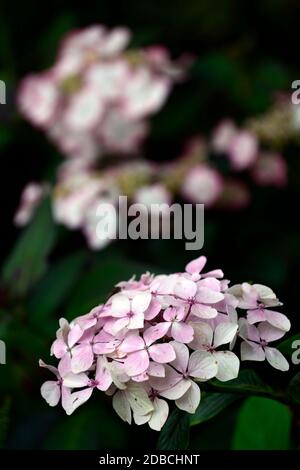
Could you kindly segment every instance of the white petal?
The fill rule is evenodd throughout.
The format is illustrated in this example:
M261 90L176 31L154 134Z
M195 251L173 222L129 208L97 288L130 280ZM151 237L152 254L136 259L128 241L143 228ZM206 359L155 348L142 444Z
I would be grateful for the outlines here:
M198 322L200 323L190 323L194 330L194 337L193 341L188 346L195 350L199 350L203 349L207 346L211 346L212 345L213 335L213 331L211 327L211 326L206 323L202 322Z
M144 387L141 383L134 382L130 382L127 388L124 392L131 407L134 413L144 415L152 411L153 410L153 406Z
M41 387L41 394L42 396L46 401L52 407L57 405L60 399L61 392L60 391L60 386L58 382L54 381L46 381Z
M122 420L131 424L132 417L131 416L131 412L130 405L124 392L122 391L118 391L113 397L112 403L114 409L119 416Z
M191 381L191 385L190 387L184 395L175 402L178 408L189 413L194 414L199 405L201 397L201 393L199 387L195 382Z
M217 326L214 333L214 346L215 348L221 345L227 344L231 342L236 334L238 329L238 325L230 322L223 322L218 325Z
M213 353L218 363L218 372L216 378L222 381L226 381L231 380L237 377L239 370L240 362L238 358L235 354L230 351L221 351Z
M266 347L265 350L266 358L270 365L275 368L282 371L286 371L289 370L289 364L288 362L282 354L281 352L274 348Z
M63 386L70 388L78 388L83 387L88 385L89 379L87 375L83 373L75 374L71 372L64 377L63 382Z
M171 388L167 390L160 391L160 395L171 400L176 400L182 397L190 387L192 382L191 380L187 379L182 379L175 385Z
M264 361L265 359L265 353L262 347L261 346L256 344L257 343L247 342L243 341L241 344L241 360L244 361L248 360L253 361Z
M218 369L218 365L214 355L208 352L202 351L195 351L191 354L189 362L188 371L190 376L204 380L208 380L217 375Z
M149 421L149 427L154 430L159 431L160 431L163 426L165 423L168 417L169 409L168 403L166 401L156 397L153 402L154 408Z

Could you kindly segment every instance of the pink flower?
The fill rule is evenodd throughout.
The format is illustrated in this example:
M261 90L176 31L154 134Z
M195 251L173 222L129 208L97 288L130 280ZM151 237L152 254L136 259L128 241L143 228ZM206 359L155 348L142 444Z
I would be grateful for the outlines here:
M31 75L24 79L21 84L18 96L18 105L21 113L29 119L34 125L45 128L51 124L52 124L58 103L58 91L52 77L48 72L44 74L36 75Z
M180 306L185 306L187 310L187 313L201 318L212 318L217 316L218 312L212 305L222 300L224 296L220 291L213 289L209 284L209 278L195 282L184 277L180 277L177 281L174 287L174 291L175 299L174 304ZM219 285L218 280L216 285Z
M166 322L169 326L169 333L172 338L177 341L183 343L189 343L192 341L194 334L193 328L188 324L184 322L186 316L185 309L183 306L178 308L174 307L170 307L165 310L163 317Z
M242 283L244 284L234 286L229 289L230 293L236 296L239 300L238 307L247 310L247 320L250 324L254 324L258 322L262 322L266 321L273 326L286 332L290 330L291 325L289 319L284 315L276 311L270 309L270 307L280 306L281 304L272 290L264 285L256 284L251 285L247 283Z
M199 387L194 381L195 378L201 380L208 380L215 376L218 370L216 362L213 357L200 351L196 351L189 355L189 351L186 345L174 341L170 343L174 349L177 357L169 364L173 367L166 366L166 377L162 379L158 378L151 379L151 385L158 390L161 396L175 401L177 407L190 413L195 413L200 401L200 391Z
M284 336L290 321L281 314L272 311L268 308L280 304L273 291L264 285L243 283L229 288L230 282L223 278L223 272L219 269L202 273L207 260L203 255L187 264L184 273L153 275L147 272L138 279L132 278L128 281L122 281L117 284L117 292L109 297L105 303L97 306L88 313L75 319L70 323L62 318L51 351L59 361L58 368L40 363L40 367L47 367L57 378L44 383L41 388L41 394L51 407L61 401L66 414L71 414L91 397L92 393L103 392L112 398L113 407L121 419L129 423L133 421L139 425L148 423L151 429L160 431L168 416L169 407L166 399L175 400L176 407L193 414L199 406L201 393L197 382L207 381L215 377L222 382L238 377L240 362L235 352L236 343L241 341L241 360L261 361L267 359L272 366L281 370L288 370L288 363L279 351L269 346L269 343ZM242 316L247 309L247 319Z
M269 343L281 338L285 332L265 322L260 323L257 328L253 325L249 325L244 319L240 319L240 337L245 340L241 343L241 360L244 361L248 360L255 361L263 361L266 359L272 367L282 371L287 371L289 368L289 364L280 351L275 348L269 346Z
M237 171L244 170L254 164L257 157L258 145L257 139L255 135L249 131L245 130L244 131L240 131L235 135L230 143L228 150L228 154L233 168Z
M134 376L147 371L150 363L150 358L155 362L162 364L172 361L175 357L175 353L173 348L169 343L156 344L155 342L164 336L169 328L169 324L162 323L145 330L142 338L136 333L129 333L119 349L128 355L124 362L124 366L126 373L130 376Z
M105 323L104 329L109 333L116 334L126 327L131 330L143 328L144 324L145 313L149 306L151 301L151 297L150 293L144 292L137 292L131 300L125 294L116 294L112 299L110 309L102 314L102 317L113 317Z
M232 380L238 376L239 368L239 359L233 352L225 350L226 351L218 351L217 348L231 342L237 333L238 325L228 321L218 324L214 330L208 323L199 323L193 324L194 332L194 340L188 345L193 349L199 351L205 351L213 357L217 365L216 378L222 381Z
M182 193L185 198L195 203L202 203L208 206L211 206L215 203L222 191L223 183L222 177L216 170L205 164L200 164L192 168L192 169L186 176L183 182L181 190Z

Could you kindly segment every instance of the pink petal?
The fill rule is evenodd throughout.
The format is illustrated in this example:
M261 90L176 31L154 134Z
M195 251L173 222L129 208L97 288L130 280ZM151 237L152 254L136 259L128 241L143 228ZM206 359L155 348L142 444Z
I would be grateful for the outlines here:
M134 332L131 332L127 334L125 338L121 344L119 350L125 353L129 353L137 351L144 349L145 345L144 340L140 337L138 333Z
M216 291L206 287L198 287L196 298L198 302L203 303L213 304L223 300L224 296L222 293Z
M175 351L176 357L172 362L172 366L179 371L183 373L187 372L189 357L189 350L187 346L181 343L174 341L170 342L170 343Z
M61 339L59 338L54 341L51 348L51 354L54 354L56 358L60 359L61 358L66 354L67 350L67 346L63 339Z
M129 330L139 329L144 327L144 315L141 311L141 313L135 313L129 320L128 326L127 326Z
M164 312L163 317L165 321L170 322L176 319L177 311L178 309L175 307L168 307ZM184 312L184 309L183 310Z
M97 365L95 379L98 382L97 387L100 390L105 391L109 388L112 383L113 382L112 377L108 369L108 363L106 358L102 356L99 356L97 360Z
M182 378L182 374L180 374L174 369L168 365L164 365L165 371L165 376L163 377L154 377L150 376L149 379L149 383L153 389L160 391L162 390L166 390L171 388L179 382Z
M76 326L72 327L68 335L68 344L71 349L82 336L84 332L80 327L79 325L74 325Z
M48 404L53 407L57 405L59 402L61 394L60 386L58 381L46 381L41 387L41 394Z
M197 304L193 304L191 308L191 313L197 317L207 319L214 318L218 315L218 311L214 308L209 306L199 304L195 303Z
M166 344L155 344L149 347L148 351L150 356L153 360L154 361L160 363L166 363L170 362L174 360L176 356L173 348L170 344L164 343Z
M152 361L150 361L149 367L147 372L149 376L158 377L165 377L165 366L162 364L157 363Z
M197 274L201 272L207 261L207 258L204 256L200 256L200 257L188 263L185 268L185 271L190 274Z
M201 395L199 386L195 383L196 382L191 381L191 385L189 389L187 390L183 396L176 400L176 406L180 409L189 413L194 414L198 407L200 403Z
M89 382L89 378L88 377L85 373L75 374L71 372L64 377L63 381L63 385L64 387L73 388L79 388L87 386Z
M183 322L174 322L171 328L171 335L174 339L175 341L183 343L190 343L193 339L194 335L194 331L191 325L186 324Z
M290 330L291 326L291 323L289 319L284 315L278 312L270 310L265 310L266 316L266 320L273 326L282 330L286 332Z
M154 319L160 312L161 310L161 305L158 300L154 299L152 299L150 304L144 314L144 318L149 321L150 320Z
M138 292L140 293L136 294L132 300L132 312L136 313L143 313L149 307L152 297L150 293L148 292Z
M159 339L166 335L169 329L170 325L168 322L161 322L163 323L158 323L157 325L150 327L145 331L143 336L146 344L148 346L150 345Z
M132 353L125 359L124 366L125 371L130 377L138 375L146 371L149 365L149 356L146 350L143 350L135 352Z
M265 359L265 353L262 347L261 346L256 344L257 343L252 343L250 344L244 341L241 344L241 360L244 361L248 360L253 361L264 361Z
M94 358L94 356L92 348L90 344L80 344L73 349L71 363L71 368L72 372L76 374L82 372L86 371L92 366Z
M268 342L276 341L277 340L281 338L285 335L285 331L282 330L274 327L267 322L259 323L258 330L261 338Z
M195 282L192 281L182 277L175 283L174 290L175 295L176 295L183 299L190 299L194 298L195 295L197 290L197 286Z
M258 322L265 321L266 319L266 310L262 309L255 309L251 310L248 310L247 313L247 320L249 323L250 324L254 324Z
M71 372L71 358L69 354L65 354L65 355L60 361L58 365L58 370L61 377L64 377L67 373Z

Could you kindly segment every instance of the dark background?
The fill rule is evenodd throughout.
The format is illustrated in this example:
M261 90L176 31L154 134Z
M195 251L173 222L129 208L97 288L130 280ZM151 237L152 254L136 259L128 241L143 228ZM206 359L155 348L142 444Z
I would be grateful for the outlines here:
M18 115L14 102L17 85L22 77L30 72L42 70L52 64L62 35L71 29L101 23L110 26L125 25L132 29L134 47L161 43L168 47L175 58L186 51L196 56L189 80L175 88L163 110L152 121L152 132L145 146L145 155L152 160L170 160L180 155L186 140L198 132L208 135L221 119L230 116L239 123L268 109L277 90L291 93L291 82L299 78L299 29L300 3L295 0L266 0L254 1L222 0L217 2L191 0L127 1L70 2L55 1L44 3L35 1L17 2L2 1L0 20L0 78L6 82L8 95L7 106L0 106L1 208L2 213L0 257L2 261L8 256L19 233L11 221L22 190L27 182L51 177L61 157L40 131L33 128ZM292 143L283 148L289 167L289 186L282 190L265 188L255 189L252 205L241 211L206 211L205 242L203 253L208 256L210 268L221 267L232 282L253 281L269 285L284 303L284 312L293 320L293 333L299 331L300 321L298 313L300 244L299 211L300 147ZM30 337L23 338L25 352L14 344L10 359L16 365L13 373L5 371L0 381L13 381L3 387L13 401L7 447L79 448L136 447L137 438L144 449L155 445L157 436L145 428L127 427L111 412L110 399L98 406L95 397L90 405L67 420L61 410L48 408L39 397L38 389L45 375L35 365L40 355L49 349L57 316L84 313L76 302L80 296L76 290L75 299L71 291L59 306L59 312L55 313L41 337L42 344L30 354ZM181 270L194 253L184 251L183 243L175 242L119 242L97 254L88 253L80 234L69 233L61 229L58 242L51 255L53 265L67 255L79 250L85 250L91 272L96 265L93 282L101 284L99 297L108 293L113 283L131 275L134 269L164 271ZM22 310L21 325L28 327L30 310L28 298L16 301L5 291L1 300L7 315ZM194 446L209 447L218 427L216 420L205 425L194 439ZM82 306L92 306L96 296L83 287L81 294ZM216 437L215 448L229 448L230 432ZM225 412L222 423L231 429L238 408ZM33 328L31 333L36 340L39 330Z

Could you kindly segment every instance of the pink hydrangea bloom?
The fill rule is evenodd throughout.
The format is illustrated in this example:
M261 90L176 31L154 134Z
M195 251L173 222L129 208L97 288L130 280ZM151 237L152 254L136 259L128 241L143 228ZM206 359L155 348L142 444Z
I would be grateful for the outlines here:
M63 153L68 157L97 158L108 152L132 153L137 151L148 130L147 121L152 114L160 110L167 98L174 83L182 77L188 64L183 62L172 63L167 50L162 47L134 50L126 50L132 35L127 28L118 27L109 31L103 25L94 25L68 34L63 40L55 63L48 71L26 77L20 86L18 98L19 109L24 116L35 125L43 128L51 140L55 142Z
M195 203L202 203L208 206L211 206L215 203L222 191L223 183L222 177L218 171L206 164L199 164L191 169L191 170L186 176L182 184L181 191L185 198Z
M133 419L137 425L148 423L151 428L160 431L168 416L169 406L167 400L188 413L194 413L198 407L201 399L201 383L215 378L221 381L231 380L239 376L240 360L235 350L237 343L241 341L241 360L261 361L265 359L274 367L283 371L288 369L288 362L277 349L268 344L284 336L290 325L288 319L278 312L273 311L268 308L281 305L272 290L259 284L252 285L245 283L231 287L229 281L223 279L223 272L219 269L203 272L207 260L203 255L187 264L185 272L166 275L153 275L146 273L139 279L134 278L116 284L117 292L109 297L105 303L97 306L88 313L75 319L70 323L62 319L51 349L52 354L59 360L58 367L46 366L41 360L40 365L54 373L56 379L45 382L40 392L50 406L55 406L60 402L68 415L89 399L93 392L100 391L112 397L113 407L123 421L131 423Z

